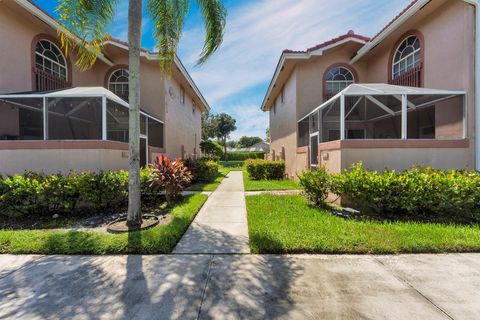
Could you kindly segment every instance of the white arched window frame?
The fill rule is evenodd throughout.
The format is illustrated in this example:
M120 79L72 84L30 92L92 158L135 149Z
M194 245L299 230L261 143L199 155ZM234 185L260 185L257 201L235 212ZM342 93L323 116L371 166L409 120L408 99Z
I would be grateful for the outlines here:
M63 54L59 48L52 42L45 39L43 39L37 42L35 50L35 64L36 68L51 74L64 80L68 80L68 70L65 56Z
M327 95L333 95L341 91L347 87L355 82L355 78L352 71L345 67L335 67L329 70L325 78L325 86Z
M397 48L393 59L392 70L392 79L394 79L406 72L407 72L416 67L421 63L421 46L419 38L414 35L412 35L405 38Z
M129 92L129 73L127 69L122 68L114 71L110 74L108 81L108 89L115 94L124 100L128 102Z

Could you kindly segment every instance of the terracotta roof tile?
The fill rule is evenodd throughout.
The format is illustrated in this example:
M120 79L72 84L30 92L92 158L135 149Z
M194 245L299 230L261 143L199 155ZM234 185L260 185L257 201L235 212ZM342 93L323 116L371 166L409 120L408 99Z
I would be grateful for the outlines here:
M340 36L324 42L307 49L306 51L298 51L286 49L282 52L285 53L308 53L328 46L332 45L348 38L354 38L365 42L369 42L370 38L360 35L354 33L351 29L348 33L341 35Z

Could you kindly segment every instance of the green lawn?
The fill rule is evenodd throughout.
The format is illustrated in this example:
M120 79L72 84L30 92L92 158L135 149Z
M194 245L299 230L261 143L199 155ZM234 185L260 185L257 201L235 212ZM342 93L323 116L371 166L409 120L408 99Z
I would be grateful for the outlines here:
M261 195L246 197L250 240L250 246L253 253L372 253L376 254L393 253L412 253L473 252L480 252L480 226L462 226L435 224L407 222L380 222L347 220L333 215L327 211L311 207L302 196L284 196Z
M297 190L301 189L298 183L292 180L251 180L247 171L244 168L243 172L244 182L245 191L263 191L286 190Z
M229 161L227 162L220 162L220 171L219 175L215 181L211 183L198 183L193 185L186 190L191 191L214 191L218 186L227 174L231 171L243 171L245 191L264 191L287 190L297 190L302 189L297 182L290 180L260 180L256 181L250 179L245 167L242 166L243 162L237 161Z
M138 254L153 254L170 253L178 241L182 236L199 210L207 199L206 195L197 194L186 197L183 202L176 205L171 209L171 219L169 223L144 231L117 235L94 232L42 230L8 231L0 231L0 253L25 254Z

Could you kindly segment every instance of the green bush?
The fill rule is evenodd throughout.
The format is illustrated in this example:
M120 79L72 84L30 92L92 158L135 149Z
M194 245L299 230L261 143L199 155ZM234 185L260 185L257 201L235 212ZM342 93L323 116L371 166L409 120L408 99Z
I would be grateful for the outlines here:
M184 163L188 168L192 174L192 182L202 182L209 183L214 181L218 177L219 173L219 164L216 162L207 158L194 159L196 160L189 159L184 161Z
M55 212L64 213L73 213L79 206L97 211L112 211L126 204L128 200L128 172L122 171L118 172L108 171L96 173L92 172L77 173L72 171L67 175L56 174L48 175L41 173L27 172L22 175L0 177L0 214L11 216L51 214ZM157 202L160 198L159 191L153 191L150 185L153 175L153 169L144 167L141 171L141 186L142 204L149 205Z
M204 140L200 142L200 147L202 154L206 157L216 161L220 160L223 157L224 153L223 147L216 143L210 140Z
M227 154L227 157L228 161L242 161L250 159L264 159L265 152L231 152Z
M447 171L430 168L413 168L403 172L389 171L379 172L366 170L361 164L353 166L341 174L332 177L332 192L343 196L354 206L361 210L364 215L389 219L399 219L429 221L445 221L462 223L473 222L480 222L480 173L472 171Z
M78 177L78 187L80 195L80 200L93 206L94 210L104 210L109 211L114 210L125 204L128 197L128 172L124 171L114 172L108 171L98 173L90 172L81 173Z
M329 194L330 188L330 182L331 180L329 175L324 167L322 167L312 171L307 171L299 176L300 184L303 189L307 199L314 204L319 206L323 206Z
M277 161L254 159L250 159L245 161L245 166L251 180L283 180L285 172L285 163L282 161Z

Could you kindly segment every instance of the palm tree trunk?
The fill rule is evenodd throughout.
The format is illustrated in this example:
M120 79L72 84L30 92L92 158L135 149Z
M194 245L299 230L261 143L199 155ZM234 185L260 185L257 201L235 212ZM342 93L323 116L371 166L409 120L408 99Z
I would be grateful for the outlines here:
M129 198L127 220L127 226L138 226L142 224L141 205L140 182L140 165L139 161L140 145L140 115L139 111L140 107L140 55L141 35L142 13L142 0L129 0L128 30L129 52L129 103L130 107L129 112Z

